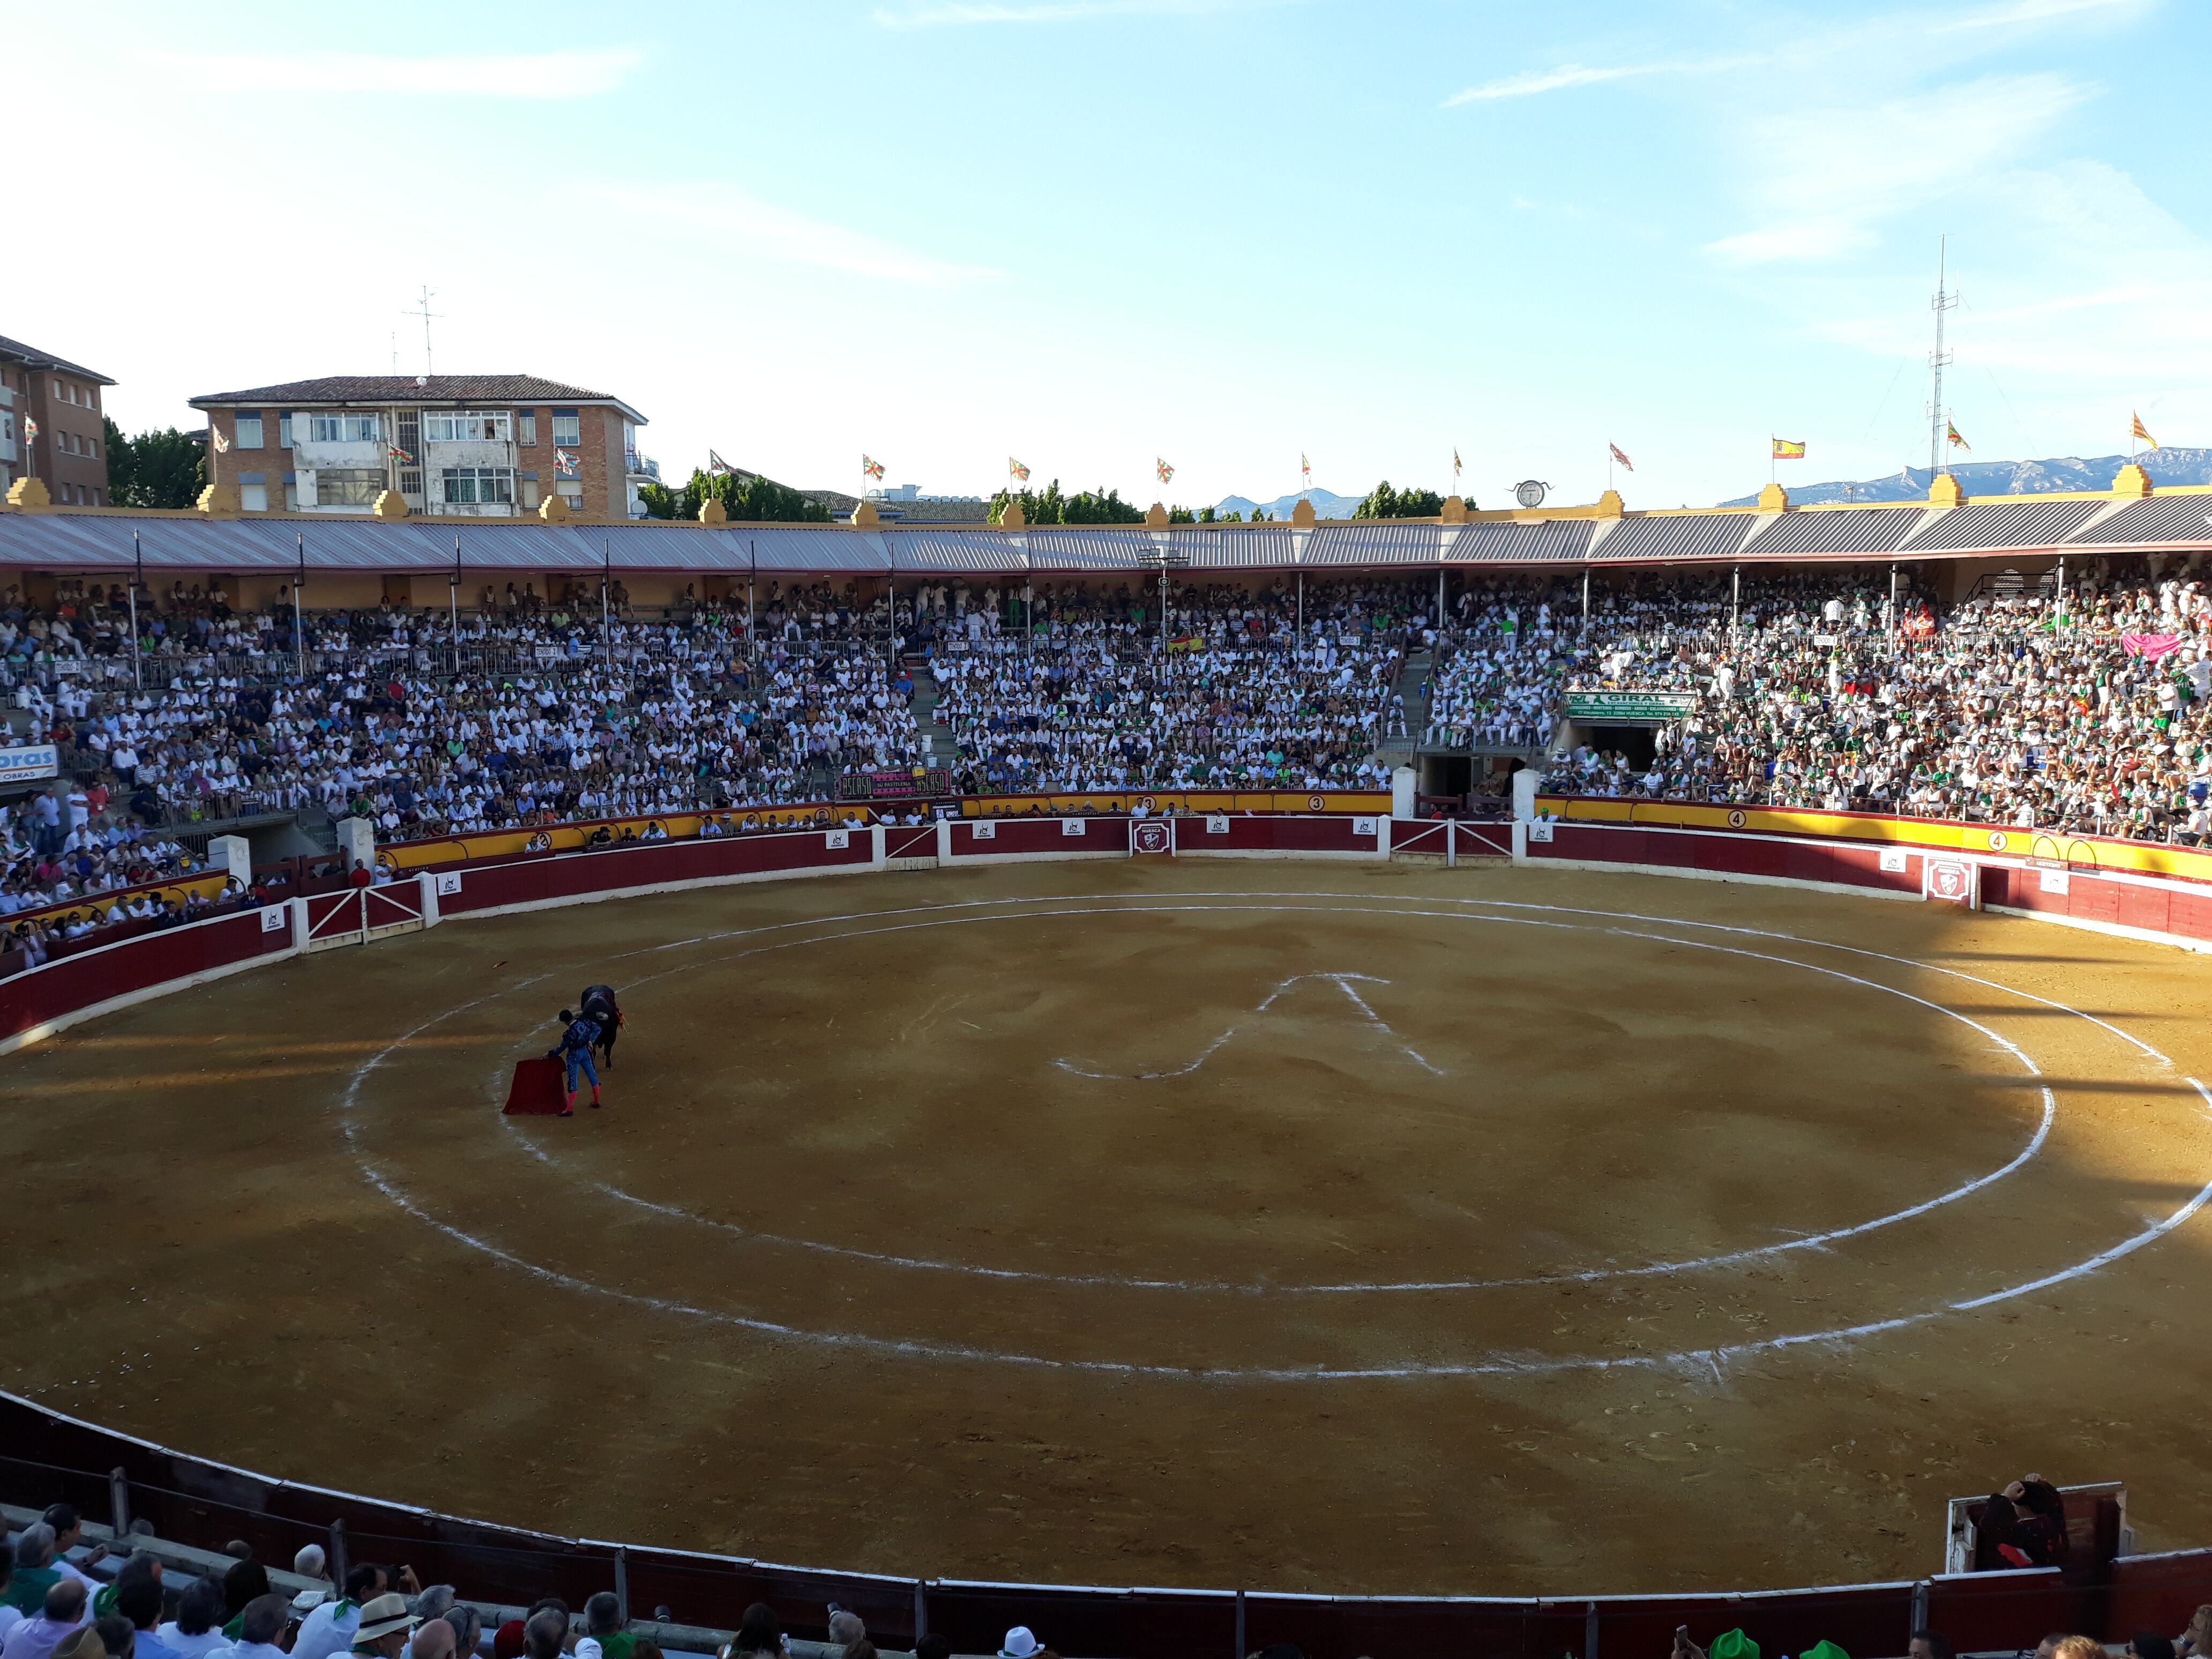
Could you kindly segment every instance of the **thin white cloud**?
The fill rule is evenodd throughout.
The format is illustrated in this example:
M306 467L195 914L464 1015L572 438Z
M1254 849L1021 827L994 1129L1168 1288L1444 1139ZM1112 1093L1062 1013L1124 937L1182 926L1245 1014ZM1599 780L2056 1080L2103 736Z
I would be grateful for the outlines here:
M1253 9L1285 3L1288 0L944 0L939 3L877 8L872 15L878 26L894 30L1002 25L1055 24L1101 19L1197 15Z
M2148 0L2010 0L2009 3L1996 5L1929 27L1928 33L1940 34L1985 27L2022 25L2086 13L2143 10Z
M1882 220L1945 197L1962 182L2018 162L2039 137L2088 96L2091 89L2057 74L1995 76L1869 103L1808 109L1753 122L1744 144L1753 169L1753 194L1766 205L1770 222L1712 243L1708 251L1729 263L1743 264L1830 258L1873 245Z
M734 248L793 263L903 285L944 289L1002 277L1002 271L940 259L868 233L791 211L732 187L665 185L629 189L588 184L581 189L639 224L679 222Z
M148 53L149 62L184 76L196 89L230 92L248 91L562 99L599 94L617 88L644 61L643 53L629 48L565 50L536 54L412 57L324 52L272 54Z
M1476 102L1536 95L1571 88L1650 76L1711 73L1758 61L1747 56L1699 61L1668 61L1629 65L1600 66L1566 64L1550 70L1525 71L1466 88L1443 100L1445 108Z

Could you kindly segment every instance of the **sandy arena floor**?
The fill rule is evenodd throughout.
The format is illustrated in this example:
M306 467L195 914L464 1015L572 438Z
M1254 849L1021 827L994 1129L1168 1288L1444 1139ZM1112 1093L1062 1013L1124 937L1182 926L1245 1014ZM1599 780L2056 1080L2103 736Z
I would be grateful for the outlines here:
M7 1388L252 1468L551 1530L897 1573L1358 1591L1559 1593L1863 1581L1940 1568L1944 1500L2023 1474L2128 1480L2142 1548L2212 1542L2212 1474L2201 1409L2212 1393L2212 1212L2153 1233L2212 1182L2212 1118L2191 1077L2212 1077L2212 963L2173 951L1945 908L1657 878L1323 863L1184 861L902 874L737 887L482 921L262 969L88 1024L0 1062ZM592 979L623 987L629 1020L603 1111L563 1121L500 1115L511 1063L550 1045L553 1012Z

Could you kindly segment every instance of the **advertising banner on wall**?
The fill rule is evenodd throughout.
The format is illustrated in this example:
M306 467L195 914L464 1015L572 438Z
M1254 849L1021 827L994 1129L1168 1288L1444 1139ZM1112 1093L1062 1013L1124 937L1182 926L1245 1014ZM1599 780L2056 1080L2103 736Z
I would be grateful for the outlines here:
M0 747L0 788L51 780L58 775L58 750L54 744Z
M1698 700L1693 693L1608 691L1568 692L1565 702L1568 719L1592 722L1659 722L1683 718L1695 710Z

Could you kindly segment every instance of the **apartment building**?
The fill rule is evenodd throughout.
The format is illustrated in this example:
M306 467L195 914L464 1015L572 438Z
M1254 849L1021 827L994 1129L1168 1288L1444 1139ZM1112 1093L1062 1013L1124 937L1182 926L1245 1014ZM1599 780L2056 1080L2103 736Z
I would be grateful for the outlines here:
M15 340L0 336L0 496L20 477L33 477L44 481L52 504L109 506L108 459L106 451L101 388L116 384L109 377Z
M210 421L210 483L236 486L242 511L367 514L386 489L398 492L412 514L506 518L536 512L547 497L561 496L573 514L592 519L642 517L637 486L649 479L637 453L637 434L647 418L617 398L528 375L331 376L191 398Z

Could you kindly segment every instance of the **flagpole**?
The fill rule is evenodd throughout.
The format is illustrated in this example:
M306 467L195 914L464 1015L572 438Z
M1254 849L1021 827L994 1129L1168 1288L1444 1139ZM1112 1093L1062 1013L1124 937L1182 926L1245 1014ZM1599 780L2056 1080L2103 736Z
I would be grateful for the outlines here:
M298 551L298 568L294 586L295 654L299 678L303 687L305 683L303 614L301 592L306 574L303 532L295 532Z
M451 621L453 647L453 672L457 676L460 673L461 648L458 617L458 596L462 580L462 552L460 533L455 532L455 562L450 582Z
M138 631L137 595L138 587L143 582L143 554L138 530L133 528L134 574L129 597L130 604L131 647L133 665L134 689L143 690L143 665Z

